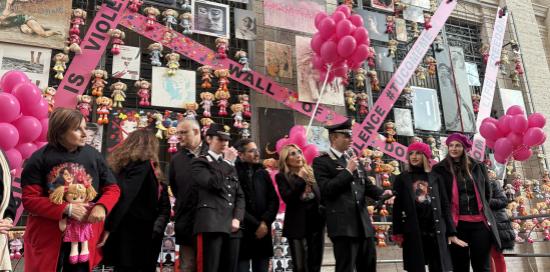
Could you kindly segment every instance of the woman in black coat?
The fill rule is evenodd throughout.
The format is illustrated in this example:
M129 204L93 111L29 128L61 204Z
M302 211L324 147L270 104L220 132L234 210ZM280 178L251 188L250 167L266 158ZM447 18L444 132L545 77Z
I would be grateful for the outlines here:
M502 188L497 180L491 180L492 196L489 204L494 215L496 222L499 236L501 243L500 248L493 246L491 252L491 257L493 261L494 269L493 271L506 272L506 266L502 252L504 250L513 250L515 243L515 235L510 218L506 212L506 208L509 202L509 201Z
M306 164L303 154L300 148L293 143L282 148L279 155L279 173L275 176L280 194L286 204L286 209L283 230L283 236L289 240L289 245L294 267L293 271L300 272L320 272L323 254L324 240L324 219L320 212L320 203L321 197L319 189L310 166Z
M115 266L116 271L154 271L160 248L161 238L169 218L170 206L166 186L160 182L161 174L158 161L159 144L158 139L148 130L138 130L129 134L127 139L113 151L108 159L108 163L116 175L121 191L121 198L106 221L105 227L108 237L104 247L105 264Z
M396 177L393 187L396 194L393 210L393 238L403 249L404 271L424 271L427 264L430 272L452 270L452 264L447 245L448 237L456 236L456 230L453 228L445 189L442 184L443 180L438 174L432 173L429 161L431 157L431 151L428 145L419 142L411 144L407 149L409 169Z

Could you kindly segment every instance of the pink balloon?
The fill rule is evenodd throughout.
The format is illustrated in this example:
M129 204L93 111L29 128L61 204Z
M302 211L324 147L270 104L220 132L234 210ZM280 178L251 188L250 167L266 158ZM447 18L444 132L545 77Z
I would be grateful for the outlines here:
M333 41L327 41L322 45L320 54L322 59L327 63L331 63L335 62L338 58L337 51L337 44Z
M350 65L349 63L349 68L355 71L362 67L364 62L361 62L357 63L353 61L351 61Z
M11 94L7 93L0 93L0 122L3 122L10 123L19 117L20 113L20 104L16 97Z
M510 123L510 127L512 131L518 133L522 133L526 131L528 127L528 121L525 115L521 114L516 114L518 115L513 115Z
M306 130L304 126L300 125L296 125L292 127L289 132L289 135L300 134L306 135Z
M494 140L498 139L499 133L500 135L498 128L494 123L490 122L483 122L480 127L479 131L482 137L484 137L486 139L496 141Z
M37 148L38 149L39 149L46 145L48 142L34 142Z
M342 20L346 19L347 17L343 12L339 11L335 11L332 15L332 19L337 23Z
M504 156L500 155L495 152L494 157L497 162L501 164L506 164L507 158L509 156Z
M533 153L531 149L524 146L521 147L513 152L513 158L518 161L523 161L527 160L531 157Z
M7 93L11 93L12 91L18 84L30 82L26 74L20 71L14 70L5 73L0 80L0 89Z
M486 144L489 148L493 149L494 147L495 141L489 140L486 139Z
M344 63L343 63L338 66L334 68L334 73L336 77L340 77L344 78L344 77L348 76L349 70L348 65Z
M344 58L345 58L351 55L356 49L357 45L355 40L351 35L350 37L349 35L344 37L339 41L337 50L339 55Z
M514 105L510 107L509 107L506 112L507 115L515 115L524 114L524 110L518 105Z
M36 117L38 119L42 119L48 117L48 104L45 100L45 99L41 98L36 104L31 104L23 105L21 110L24 115Z
M38 141L42 142L47 141L47 135L49 124L48 125L49 119L47 118L43 118L45 119L40 120L41 128L41 133L37 140Z
M28 158L37 150L37 146L33 143L29 143L23 143L16 146L16 148L20 153L23 159L24 160Z
M355 39L357 44L363 44L369 39L368 32L365 28L361 27L359 27L354 31L353 36Z
M494 149L495 153L497 153L505 157L506 157L510 156L513 150L513 146L509 139L505 138L501 138L495 141Z
M314 68L320 71L324 68L324 62L319 55L314 55L312 60L312 64Z
M9 150L8 150L5 152L8 160L9 166L10 164L10 169L13 169L20 168L22 164L23 159L20 153L17 149L13 148Z
M328 75L327 82L328 83L332 83L335 77L334 72L332 71L329 73L325 72L321 72L319 76L320 76L319 80L321 83L324 82L325 79Z
M535 144L535 146L537 146L541 145L545 142L547 137L546 133L544 133L543 137L540 141Z
M326 17L321 21L320 26L319 32L324 39L328 39L329 38L334 34L336 26L336 22L330 17Z
M359 44L355 50L355 51L351 57L351 61L352 60L357 63L362 62L366 59L369 53L368 46L361 44L360 46Z
M323 38L322 38L320 33L316 33L312 38L310 43L312 50L319 55L321 47L324 42Z
M352 29L353 25L352 24L349 20L345 19L338 21L336 28L336 33L338 38L342 38L352 33Z
M315 17L315 27L318 29L320 29L320 24L324 18L328 17L327 13L323 11L322 11L318 13L317 13Z
M296 144L297 146L301 148L307 144L307 139L306 141L305 133L296 133L294 134L289 136L289 140L288 142L292 144Z
M285 146L289 144L289 142L288 138L281 138L283 139L279 139L276 144L276 152L280 153L279 152L283 149L282 148Z
M364 23L363 19L360 15L356 14L349 16L349 20L353 23L352 24L359 28L364 27Z
M490 122L496 124L494 125L498 126L498 120L494 118L490 117L486 117L488 118L483 119L482 124L486 122Z
M546 118L543 114L539 113L532 113L528 118L528 127L537 127L542 128L544 127L546 122Z
M17 129L19 133L19 143L33 142L41 135L42 129L40 122L37 118L30 116L23 116L12 123Z
M544 142L545 135L544 131L541 128L535 127L531 128L529 128L525 133L523 139L523 144L524 144L530 147L532 146L536 146L538 144L542 142Z
M511 130L510 124L511 122L512 116L508 115L502 115L498 120L498 127L502 135L507 135Z
M523 135L517 133L511 132L513 133L509 133L506 137L512 143L514 147L521 145L523 142Z
M7 123L0 123L0 149L3 150L8 150L14 147L15 147L19 140L19 133L16 127L11 124Z
M15 87L12 92L12 93L19 101L21 105L32 105L38 103L39 99L42 98L41 90L34 84L30 82L25 82L27 83L21 83L16 86Z
M314 158L318 156L318 151L316 146L312 144L309 144L302 148L302 149L304 157L306 161L309 165L311 165L314 159Z
M346 18L350 17L351 13L351 11L349 7L349 6L342 4L337 7L335 11L337 11L342 12L345 16Z

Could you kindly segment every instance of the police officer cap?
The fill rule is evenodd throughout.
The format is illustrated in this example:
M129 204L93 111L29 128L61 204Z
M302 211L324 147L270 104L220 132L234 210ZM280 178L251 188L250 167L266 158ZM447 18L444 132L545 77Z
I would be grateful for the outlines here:
M329 134L335 133L339 133L346 134L350 136L352 136L352 123L351 119L349 119L345 121L346 122L324 127L328 130Z
M207 136L218 136L221 140L225 140L229 141L231 140L230 135L231 134L225 131L223 126L218 124L211 124L210 128L207 130L206 135Z

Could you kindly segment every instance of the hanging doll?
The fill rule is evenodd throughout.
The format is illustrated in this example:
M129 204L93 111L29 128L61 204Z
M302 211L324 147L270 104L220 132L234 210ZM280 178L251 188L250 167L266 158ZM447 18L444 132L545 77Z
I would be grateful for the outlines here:
M430 6L430 10L432 13L436 11L437 9L437 1L435 0L430 0L429 2Z
M387 217L389 214L388 209L387 211L386 205L382 205L379 211L380 219L381 222L387 222Z
M228 105L229 107L229 103L230 93L227 91L220 90L218 89L215 94L215 98L218 100L217 104L219 108L218 112L218 116L223 117L227 116L228 115L227 110Z
M522 184L521 175L517 173L514 174L514 180L513 178L512 185L513 185L516 192L520 192Z
M21 251L23 247L23 243L21 239L19 238L14 238L9 244L11 245L9 246L10 252L10 259L20 260L22 257Z
M181 34L188 35L192 34L192 29L191 31L192 24L191 26L193 15L192 17L192 13L188 12L184 12L186 13L181 14L179 18L180 18L180 25L183 29Z
M354 75L355 83L357 88L362 88L366 85L364 83L366 79L366 72L363 68L359 68L356 72L355 70L355 77Z
M227 45L228 47L228 40L225 38L217 38L215 41L217 52L216 57L219 59L223 59L227 58L227 56L226 51L228 50Z
M182 10L186 12L190 12L192 11L192 7L189 0L179 0L180 6Z
M501 71L502 74L505 75L507 74L506 70L506 66L509 65L510 61L509 62L508 50L502 48L501 55L499 62L499 67Z
M544 236L543 240L545 241L549 241L550 239L550 219L546 218L541 222L541 227L543 230L543 236Z
M245 139L250 137L251 136L250 132L249 127L250 126L248 122L242 122L242 126L240 131L241 137L241 138Z
M348 6L351 11L353 9L354 1L355 0L343 0L342 3L342 5L344 5Z
M386 241L385 242L386 237L385 233L388 226L381 225L374 227L376 228L376 232L377 246L380 247L385 247L387 246Z
M425 13L424 16L424 29L427 30L431 29L432 28L431 21L431 17L433 17L429 14Z
M48 87L44 90L43 95L44 98L48 104L48 112L52 112L55 105L55 101L54 97L56 93L56 89L52 87Z
M396 176L401 174L399 166L400 166L398 161L397 160L393 160L388 163L388 164L392 166L393 168L393 172L392 170L391 174Z
M478 113L479 111L480 102L481 96L478 94L474 94L476 93L472 94L472 102L474 113Z
M186 110L184 114L184 119L189 120L196 120L197 115L198 117L197 110L199 106L196 102L188 102L184 104L184 107Z
M411 24L411 28L413 35L412 34L413 38L413 39L418 38L420 34L420 31L418 27L418 23L413 21Z
M523 223L523 227L526 233L526 238L528 243L534 243L533 237L532 239L531 236L533 232L535 227L535 223L531 220L527 220Z
M70 218L64 218L59 221L59 227L63 234L63 242L71 242L71 247L69 257L69 261L71 264L84 263L89 260L89 256L88 241L93 237L92 228L92 224L84 220L80 221L74 219ZM74 182L69 183L62 177L57 177L62 179L62 184L58 184L58 187L50 193L49 198L52 203L59 205L64 203L77 204L81 204L90 202L96 197L97 193L91 183L92 179L89 175L81 174L81 177L74 175ZM81 180L81 183L76 183L76 180ZM66 169L64 170L67 172L70 170ZM62 176L66 175L64 172ZM80 252L79 249L79 243L80 245Z
M167 73L170 77L171 76L175 75L180 65L179 62L180 58L180 54L176 53L170 53L166 55L165 58L167 60L167 64L166 64L168 69Z
M160 14L160 12L157 8L150 6L151 7L147 7L142 11L144 12L146 17L147 17L146 22L146 30L150 30L154 29L154 24L157 20L157 18Z
M441 34L438 34L435 39L434 44L435 50L436 52L440 52L444 50L443 47L443 40Z
M395 133L396 135L395 127L395 123L390 121L384 124L385 130L387 134L386 142L388 143L392 143L396 141L394 137Z
M97 112L99 116L97 122L99 125L108 124L109 122L108 116L112 107L112 101L110 98L103 96L96 98L96 104L98 104Z
M238 95L239 103L243 105L243 116L247 118L250 118L251 116L251 110L249 100L249 96L246 94Z
M520 76L524 74L524 72L521 61L521 57L518 55L519 56L515 56L514 60L515 64L515 72Z
M223 91L228 92L228 87L229 81L228 76L229 78L229 70L227 69L219 69L214 71L214 75L219 78L219 84L218 91Z
M241 71L245 72L249 72L251 70L249 65L247 56L247 52L243 51L244 50L240 50L236 52L235 57L236 58L238 58L238 63L242 64L243 66L241 70Z
M123 107L122 102L124 102L126 98L125 90L126 91L127 90L127 86L126 84L119 81L111 85L110 89L112 92L111 97L113 100L113 107L118 108L116 107L121 108Z
M151 65L156 66L162 66L160 59L163 55L162 54L163 47L162 44L158 43L153 43L148 46L149 53L150 57Z
M170 153L176 153L177 151L177 145L179 142L179 140L177 136L177 131L176 127L169 127L166 132L167 136L167 142L169 145L168 149L166 150Z
M212 87L211 83L212 79L212 67L207 65L203 65L205 66L201 66L198 68L198 72L200 72L202 81L201 88L207 90L211 88Z
M394 16L397 17L401 16L403 12L407 7L407 4L401 2L401 0L395 0L394 5Z
M415 71L415 74L418 80L419 85L423 86L424 84L425 86L426 76L426 68L424 68L421 64L420 67L419 65Z
M122 31L118 29L109 29L108 33L111 37L112 40L111 41L112 45L111 52L113 55L117 55L120 54L120 45L124 45L123 39L125 38L125 33Z
M71 35L80 35L80 27L81 25L85 25L85 21L87 16L87 12L82 9L77 8L72 10L71 27L69 33Z
M517 209L518 213L520 216L524 216L528 215L525 201L526 203L526 198L523 196L518 196L516 199L517 205L518 203Z
M427 144L430 146L432 153L432 157L435 159L439 158L440 152L439 148L438 150L436 139L433 136L429 136L426 140Z
M77 100L78 104L77 105L77 109L82 113L88 123L89 120L89 114L91 113L92 107L91 102L92 104L92 97L88 95L79 95L78 97L77 95Z
M91 74L92 74L93 79L92 80L92 95L98 97L103 96L103 90L108 82L104 79L108 79L108 75L107 71L99 69L95 69L97 70L93 70Z
M437 63L436 59L430 56L428 56L424 61L428 68L428 74L432 76L435 76L436 74L436 67Z
M202 135L205 136L206 134L206 132L214 122L211 118L201 118L200 122L202 127L201 130Z
M137 94L140 99L139 105L142 106L149 106L150 104L149 100L151 91L151 83L145 80L141 79L141 80L136 81L134 85L135 87L139 88Z
M385 33L389 34L393 34L394 33L395 17L393 16L387 16L386 19L386 29Z
M242 128L243 116L243 105L239 103L235 104L234 104L230 107L233 113L232 115L234 118L234 122L233 126L236 128Z
M519 76L516 70L510 72L510 77L512 81L513 86L518 87L520 87L520 83L519 85L520 80Z
M380 173L383 171L382 166L381 166L383 163L382 159L383 155L382 151L376 150L374 151L373 152L373 156L372 154L374 165L375 163L375 167L374 171L379 174Z
M388 41L388 56L391 58L395 58L395 54L397 50L398 41L392 39Z
M482 55L483 63L486 64L488 63L489 55L489 46L483 43L479 51Z
M371 69L375 69L376 66L375 61L376 53L374 47L370 47L368 48L367 63L369 68Z
M371 90L376 92L380 91L379 81L378 79L376 70L369 70L367 73L368 78L369 76L371 86Z
M372 158L373 152L371 149L367 148L366 148L362 150L362 163L364 167L367 172L372 170L371 164L372 162ZM373 184L375 184L374 182Z
M53 61L55 61L55 64L53 68L52 68L56 73L54 77L59 80L62 80L64 77L64 73L66 68L66 64L69 60L69 56L63 53L58 53L53 57Z
M68 41L65 41L66 46L64 48L64 53L67 54L70 52L72 52L76 54L81 54L82 52L80 45L81 41L81 39L79 35L77 34L70 34L67 40Z
M161 43L164 44L170 44L175 36L176 37L178 36L170 30L166 30L168 31L165 31L162 37Z
M405 102L405 106L408 107L412 107L412 88L410 86L406 86L403 90L403 92L401 96L404 98Z
M381 164L382 172L380 176L381 177L381 181L382 187L387 188L391 188L392 185L390 181L390 176L394 169L390 164Z
M213 106L213 102L215 98L213 93L207 92L201 92L200 94L200 98L203 100L200 103L203 109L203 114L201 114L205 117L211 117L211 107Z
M359 106L359 114L362 115L367 115L368 113L368 94L366 93L361 93L357 94L357 102Z
M139 0L130 0L129 2L128 9L133 12L135 12L139 11L140 8L143 3L143 1Z
M515 234L515 242L520 243L526 242L525 241L519 234L521 229L521 225L520 224L516 222L512 222L512 227Z
M165 22L165 26L169 29L174 29L177 25L178 23L177 18L179 14L178 13L178 12L172 9L166 9L166 10L162 12L162 16L164 16L163 21Z
M348 90L344 92L345 98L345 100L348 107L348 110L354 112L356 111L355 105L356 101L356 95L352 90Z
M151 117L155 125L155 127L157 130L156 134L155 135L157 138L162 140L164 138L163 134L167 129L167 128L163 126L163 116L161 113L157 112L155 112L155 113L151 115Z

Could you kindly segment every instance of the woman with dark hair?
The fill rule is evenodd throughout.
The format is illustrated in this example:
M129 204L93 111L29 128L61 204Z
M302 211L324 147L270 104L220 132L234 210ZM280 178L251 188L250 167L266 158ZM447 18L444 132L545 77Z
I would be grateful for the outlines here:
M430 161L432 154L430 147L426 144L417 142L408 146L408 170L397 176L393 185L393 189L396 193L393 210L393 240L403 249L404 271L424 271L427 264L430 272L452 270L452 264L447 245L447 237L456 236L456 231L453 226L442 177L431 171Z
M120 192L116 180L109 169L100 153L92 147L85 144L86 134L86 122L84 117L79 111L72 109L58 108L50 115L47 139L49 143L38 150L27 160L22 173L21 181L23 189L22 200L25 210L29 212L25 234L24 244L25 252L25 271L89 271L101 261L101 256L96 249L96 245L103 231L103 222L107 214L114 206L119 198ZM91 203L55 204L48 198L49 191L54 187L55 183L67 171L59 171L65 168L70 169L70 173L76 174L71 182L84 183L94 188L99 194ZM77 264L71 264L69 258L71 247L70 242L62 242L63 234L60 229L59 220L68 218L78 221L92 223L92 231L91 238L88 243L89 254L82 255Z
M451 206L452 225L457 231L457 237L448 239L454 244L449 245L453 264L453 272L470 271L470 262L474 272L490 271L490 252L493 242L500 248L500 241L495 219L489 205L491 198L491 189L487 172L485 165L474 160L468 156L467 152L471 147L471 142L464 134L454 133L447 138L448 154L444 160L434 166L433 171L444 177L444 186Z
M108 163L117 177L118 182L121 189L121 198L107 219L105 227L108 239L101 244L105 243L105 263L115 266L116 271L154 271L156 262L160 251L161 239L153 239L162 237L170 215L170 204L168 199L167 186L161 183L162 179L158 156L159 148L159 141L149 130L141 129L133 132L108 156Z

